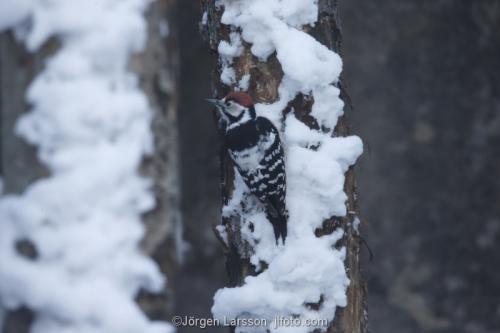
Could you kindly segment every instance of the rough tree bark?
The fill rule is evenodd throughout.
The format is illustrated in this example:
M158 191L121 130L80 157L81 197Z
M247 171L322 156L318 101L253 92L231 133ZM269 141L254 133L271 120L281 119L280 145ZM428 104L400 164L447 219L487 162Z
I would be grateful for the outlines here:
M361 276L359 261L360 237L352 224L357 216L356 191L356 186L353 168L347 172L344 188L348 197L347 206L348 215L344 217L334 217L325 221L321 229L316 230L316 236L328 234L341 227L346 233L337 246L345 246L347 251L345 264L350 283L347 293L348 303L345 308L338 308L334 322L330 325L328 332L362 333L368 331L367 326L366 307L365 303L366 285ZM256 103L272 103L278 99L278 88L283 74L279 63L274 53L266 62L261 62L251 54L250 45L244 43L244 50L242 55L234 60L233 67L236 73L236 82L247 74L251 75L250 83L248 91ZM221 238L226 257L226 269L228 274L230 286L241 285L245 276L255 274L255 270L249 261L249 248L241 239L234 221L227 219L223 219L222 224L227 226L229 247ZM318 9L318 21L314 27L305 26L304 30L333 51L340 53L341 33L337 0L319 0ZM207 40L212 51L216 54L220 40L229 40L229 27L220 23L223 8L217 8L214 1L208 0L201 0L203 9L207 14L207 24L201 27L202 33ZM307 96L298 94L283 112L285 114L293 109L297 118L311 128L319 129L318 123L309 114L314 101ZM233 190L234 169L231 161L226 151L222 147L221 152L221 187L223 204L227 202ZM212 78L213 96L221 98L234 88L223 84L220 80L221 68L214 69ZM334 136L348 136L349 130L345 115L339 119ZM341 96L349 108L349 98L341 86Z

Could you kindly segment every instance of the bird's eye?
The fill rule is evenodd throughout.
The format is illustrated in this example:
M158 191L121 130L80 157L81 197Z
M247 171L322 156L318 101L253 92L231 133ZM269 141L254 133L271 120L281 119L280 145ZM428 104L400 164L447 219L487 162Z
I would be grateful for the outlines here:
M231 101L227 101L225 104L226 106L230 106L232 102Z

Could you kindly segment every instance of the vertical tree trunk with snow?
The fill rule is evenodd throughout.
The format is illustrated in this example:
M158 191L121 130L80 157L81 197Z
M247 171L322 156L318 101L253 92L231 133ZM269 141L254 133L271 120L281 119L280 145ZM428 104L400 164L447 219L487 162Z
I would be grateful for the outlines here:
M155 206L142 217L146 228L141 250L155 260L163 274L169 277L174 274L178 258L175 245L180 230L179 209L177 118L176 120L177 69L178 63L175 27L176 0L155 0L144 13L147 28L146 43L141 52L129 55L127 72L133 72L138 78L141 91L146 97L152 114L150 123L154 142L154 151L149 155L144 155L140 170L145 179L151 180ZM28 50L22 40L16 40L11 29L0 34L0 177L3 182L3 195L21 195L39 179L52 177L51 173L38 158L36 148L15 132L16 125L22 115L32 112L34 105L29 105L26 99L28 88L33 81L47 66L47 62L65 46L59 37L52 37L36 50ZM167 321L171 317L173 309L172 278L160 293L140 292L136 300L146 314L154 320ZM28 333L35 316L28 306L22 306L16 310L3 312L0 303L0 333ZM37 248L27 239L16 243L16 251L28 259L37 259ZM127 23L130 16L123 18L114 8L110 8L109 25L104 24L105 32L113 31L112 23L122 20ZM83 99L99 98L82 90ZM142 23L134 17L135 28L140 29ZM140 122L148 122L148 116L133 120ZM109 110L104 107L107 112L120 111L111 108L116 105L110 104ZM121 222L109 217L106 223ZM130 30L131 35L141 35L135 30ZM36 280L37 275L24 278ZM74 104L86 104L75 99ZM110 123L98 123L105 128ZM0 228L6 228L1 224L7 221L0 220ZM82 244L93 242L81 239ZM121 105L126 113L128 105ZM76 294L72 302L79 302ZM68 321L68 325L79 325ZM0 202L3 196L0 188ZM120 165L110 165L119 169ZM52 6L61 5L55 2Z
M327 332L360 333L367 332L367 321L365 307L366 286L361 276L359 258L360 243L355 194L356 189L354 173L351 165L345 175L344 191L347 196L346 204L348 213L342 217L332 217L324 221L321 227L314 230L317 237L331 234L340 229L344 231L343 236L335 243L336 248L346 247L345 266L350 283L347 289L347 303L345 307L337 307L334 321L329 324ZM214 70L213 77L213 96L220 98L233 90L242 88L238 84L247 74L251 77L246 89L256 103L274 103L280 99L280 84L284 76L283 70L275 52L264 61L260 60L252 53L251 44L242 42L242 53L232 59L232 67L235 73L233 83L224 82L220 79L224 65ZM257 275L256 268L250 261L253 251L252 246L242 239L238 219L225 217L222 222L225 232L221 234L216 226L215 233L223 245L226 255L226 266L230 287L241 286L248 275ZM314 26L306 25L301 29L334 52L340 52L341 34L338 15L337 0L319 0L317 21ZM218 52L220 41L231 41L231 33L235 31L241 32L240 27L236 28L220 23L224 10L224 6L218 6L212 0L202 0L204 13L201 29L214 53ZM315 100L299 92L282 110L281 123L285 121L286 115L292 112L296 118L311 129L322 131L322 125L310 114ZM233 163L222 147L221 156L221 184L223 205L227 204L233 194L235 177ZM345 116L341 116L338 120L333 133L333 137L345 137L349 135L349 130ZM317 303L305 303L309 309L318 309L322 307L323 297ZM337 85L341 92L340 97L344 100L349 100L339 81Z

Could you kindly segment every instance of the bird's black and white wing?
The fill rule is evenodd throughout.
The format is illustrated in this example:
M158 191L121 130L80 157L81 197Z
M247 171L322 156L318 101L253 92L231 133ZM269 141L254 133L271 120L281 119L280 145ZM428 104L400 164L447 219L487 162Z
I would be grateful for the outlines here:
M250 190L265 206L268 212L268 216L275 227L275 234L280 235L286 238L286 221L287 215L285 202L286 192L286 177L285 170L284 153L278 130L274 126L268 119L259 116L256 121L256 135L253 143L244 149L231 151L231 156L239 172Z

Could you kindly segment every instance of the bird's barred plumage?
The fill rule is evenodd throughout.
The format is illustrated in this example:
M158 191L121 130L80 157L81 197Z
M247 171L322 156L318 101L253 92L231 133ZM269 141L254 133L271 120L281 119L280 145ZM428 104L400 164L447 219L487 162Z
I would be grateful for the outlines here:
M249 121L237 126L228 129L226 133L226 144L231 157L235 164L240 174L247 185L251 193L255 195L264 205L269 219L274 226L276 239L281 236L284 240L286 236L286 223L287 215L285 202L286 194L286 176L285 169L284 154L278 130L274 126L267 118L258 117L253 121Z
M286 180L284 152L278 131L268 118L257 117L251 97L247 94L242 92L234 92L220 100L207 100L216 106L221 115L221 128L226 147L238 171L252 194L256 196L265 208L267 218L273 226L276 240L280 238L284 241L287 234L287 220L288 216L285 203L286 193Z

